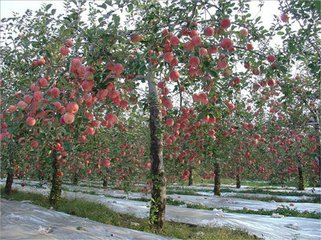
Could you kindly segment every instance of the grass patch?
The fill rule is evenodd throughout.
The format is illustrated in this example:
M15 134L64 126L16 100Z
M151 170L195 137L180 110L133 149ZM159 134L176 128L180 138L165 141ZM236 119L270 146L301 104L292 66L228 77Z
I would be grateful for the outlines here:
M315 199L311 201L314 203L318 203L321 201L317 199L318 197L320 200L320 196L312 193L300 192L296 191L296 190L292 191L290 190L287 192L281 191L277 191L280 189L272 188L259 188L245 189L239 190L232 188L228 188L223 186L222 188L221 186L221 192L224 193L229 193L231 192L240 194L245 193L262 194L266 194L284 196L306 196L315 198ZM170 194L192 195L197 196L203 196L202 194L196 193L199 192L206 192L213 193L213 189L209 190L208 188L191 189L181 188L183 187L177 188L172 186L168 186L170 187L167 187L167 193ZM301 202L310 202L309 200L304 200ZM271 191L271 190L275 190L276 191Z
M289 194L285 192L276 192L260 189L259 188L252 190L245 190L241 192L237 192L238 194L234 196L228 196L228 198L238 198L242 199L255 200L269 202L273 201L278 202L284 202L307 203L321 203L321 196L313 194L295 193L293 192ZM293 201L275 196L268 196L264 197L250 196L243 195L242 193L253 193L266 194L284 196L307 196L311 198L307 199L301 199ZM198 194L195 190L187 189L175 189L177 190L171 189L167 189L167 194L179 194L184 195L205 196L201 194ZM145 197L137 198L132 198L124 196L115 196L107 194L104 194L105 197L124 199L134 200L146 202L150 201L150 199ZM167 204L177 206L185 205L185 202L172 199L171 197L167 197ZM99 195L95 191L77 190L73 190L63 187L62 189L66 191L73 192L80 192L89 194L94 195ZM232 192L228 189L222 189L222 192ZM206 190L206 192L213 192L210 190Z
M166 192L168 194L174 194L187 195L200 196L204 196L201 194L199 194L195 191L200 191L198 190L182 189L167 189ZM205 190L209 192L211 191L207 190Z
M239 191L235 191L234 189L223 188L222 187L221 192L232 192L245 193L249 193L260 194L258 193L266 194L284 196L305 196L316 197L316 194L300 192L295 191L291 192L292 191L287 192L281 191L271 191L267 189L256 188Z
M77 199L72 200L62 199L59 205L57 205L56 210L81 217L87 218L101 223L113 225L162 235L174 238L187 239L210 239L227 240L231 239L235 240L248 239L259 239L239 230L233 230L225 228L212 228L200 227L192 225L172 222L166 222L164 228L160 231L157 232L154 228L150 227L149 223L147 219L140 219L128 214L120 214L113 211L104 205ZM4 194L2 187L1 189L1 197L10 200L22 201L23 200L28 200L35 204L46 208L50 207L48 200L45 196L38 194L15 191L9 196Z
M186 203L184 201L176 200L170 197L167 197L166 202L166 204L175 206L179 206L186 205Z
M256 210L252 210L244 208L245 209L236 210L225 208L221 208L224 212L229 213L238 213L247 214L266 215L271 215L276 213L289 217L299 217L306 218L321 219L321 213L316 212L312 212L304 211L306 212L301 212L295 209L292 209L287 206L283 206L285 207L278 207L277 209L273 210L266 210L262 209ZM189 208L205 210L209 210L211 211L215 208L207 207L202 205L192 204L186 204L186 207Z
M189 208L204 210L209 210L211 211L215 208L204 206L205 205L194 204L188 203L187 202L186 207Z
M134 200L139 201L146 202L150 201L150 199L142 197L140 198L132 198L125 196L116 196L108 194L103 194L105 197L110 198L123 199ZM93 195L101 195L101 193L98 193L94 191L78 190L72 190L65 188L62 190L70 192L81 193Z
M260 186L264 187L265 186L270 186L279 185L281 184L272 183L268 181L247 180L242 180L241 178L241 183L242 185L253 186ZM199 186L203 186L214 185L214 180L207 180L199 178L198 179L195 175L194 184L198 184ZM236 185L236 180L232 178L221 178L221 184L232 185Z
M287 206L283 206L285 207L280 207L275 210L267 210L261 209L256 211L254 210L244 209L240 210L222 209L226 212L233 213L255 214L266 215L272 215L273 213L277 213L281 215L283 215L287 217L299 217L306 218L321 219L321 213L314 212L310 212L304 211L306 212L300 212L295 209L292 209Z
M304 203L321 203L321 201L320 196L315 196L311 198L307 199L299 199L294 201L272 196L262 197L251 196L247 196L240 194L241 195L231 196L227 196L230 198L238 198L252 200L264 201L268 202L272 201L279 202L287 202Z
M310 199L302 199L294 201L289 200L276 197L272 196L262 197L250 196L242 195L243 191L235 196L228 196L228 198L238 198L242 199L255 200L268 202L272 201L279 202L285 202L306 203L321 203L321 196L317 196L312 194L303 194L303 195L311 197ZM201 196L205 196L197 193L192 190L167 190L167 194L177 194L186 195ZM132 198L124 196L115 196L107 194L104 194L105 197L124 199L134 200L146 202L150 201L150 199L148 198L143 197L139 198ZM184 202L175 200L168 196L167 200L167 204L177 206L183 205L186 203ZM63 190L71 192L78 192L85 193L93 195L97 195L99 194L94 191L70 190L66 188L63 187ZM290 196L283 193L282 196ZM268 193L268 194L273 195L275 194L272 194ZM296 196L298 195L293 195Z

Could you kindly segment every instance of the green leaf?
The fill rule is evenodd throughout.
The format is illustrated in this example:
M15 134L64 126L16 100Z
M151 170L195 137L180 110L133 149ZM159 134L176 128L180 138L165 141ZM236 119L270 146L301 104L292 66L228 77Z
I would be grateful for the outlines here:
M56 9L52 9L51 11L51 15L54 15L56 13Z
M315 1L316 9L317 7L317 12L320 13L321 11L321 1Z
M106 3L104 3L100 5L97 6L102 8L104 9L107 9L107 7Z
M114 14L113 15L113 20L116 26L119 26L120 22L120 17L118 15Z
M280 31L276 33L278 34L276 35L284 35L284 32Z
M110 6L114 5L113 4L111 0L106 0L105 3Z
M52 6L52 4L48 4L47 6L46 4L45 10L48 11Z
M197 118L199 120L201 120L205 115L205 113L204 112L200 112Z
M134 8L133 5L134 4L129 4L128 7L128 12L132 12L133 8Z
M218 73L215 71L210 69L207 71L209 71L211 75L215 78L218 77Z

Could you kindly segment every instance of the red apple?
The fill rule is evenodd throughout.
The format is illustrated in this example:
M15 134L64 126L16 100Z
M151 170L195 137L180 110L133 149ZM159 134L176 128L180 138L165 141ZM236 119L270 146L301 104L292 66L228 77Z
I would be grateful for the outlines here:
M171 52L165 52L163 55L164 61L170 63L173 59L174 61L174 56L173 52L169 51Z
M196 35L192 37L191 42L192 43L194 47L198 46L202 44L202 40L200 36Z
M207 49L203 47L202 46L199 50L199 55L203 57L207 55L208 53Z
M130 38L131 42L136 43L137 43L141 42L143 38L142 35L140 35L136 33L132 35L131 36Z
M72 113L68 112L63 115L63 119L64 123L68 124L72 124L73 123L75 119L75 115Z
M274 55L271 54L267 56L267 60L270 64L271 63L275 62L276 58Z
M189 42L185 42L183 46L185 50L189 51L190 52L194 51L195 47L192 43L193 42L187 41Z
M189 61L189 65L192 67L197 67L200 63L200 59L198 57L194 56L190 58Z
M65 47L61 47L60 50L61 55L63 56L67 56L70 52L69 48Z
M10 105L7 110L8 113L12 113L17 111L17 106L14 105Z
M172 100L171 102L170 98L166 97L163 97L161 100L163 105L164 105L165 108L170 109L173 107Z
M248 30L244 28L239 31L240 36L245 37L249 36L248 35Z
M268 86L272 87L276 85L276 81L273 79L269 79L267 83L268 85Z
M95 129L91 127L90 127L86 129L85 134L91 136L95 134Z
M32 140L31 143L32 148L36 149L40 146L39 145L38 141L34 140Z
M111 164L110 160L106 159L102 161L102 165L105 167L109 167Z
M32 117L29 116L28 118L27 116L26 123L28 126L34 126L36 123L36 119Z
M46 78L42 77L44 78L40 78L38 81L39 86L42 87L47 87L48 86L48 82Z
M171 36L170 40L170 44L173 46L178 46L180 42L179 38L175 36Z
M46 63L46 62L44 58L41 58L37 60L39 66L47 64Z
M24 101L28 104L30 104L32 101L33 97L29 95L25 95L23 98Z
M77 113L79 109L79 105L75 102L69 102L66 107L66 111L70 113L75 114Z
M227 18L223 18L225 19L222 19L220 23L222 28L225 29L229 28L231 24L230 20Z
M173 81L178 81L178 80L180 76L180 75L179 71L175 70L172 70L170 73L170 79Z
M213 36L214 32L214 29L211 27L206 27L204 30L204 34L208 37Z
M70 37L69 39L66 39L64 45L65 43L65 47L69 48L73 46L73 41Z
M107 113L105 116L105 120L113 123L117 122L117 116L112 113Z
M209 131L208 129L208 133L210 136L214 136L216 133L216 131L214 129L210 129Z
M172 127L174 124L174 120L171 118L167 118L166 121L166 125L170 127Z
M79 142L83 143L84 142L88 139L85 138L87 137L83 135L79 137Z
M211 54L214 54L218 52L218 48L215 46L210 47L208 48L208 52Z
M247 43L246 49L249 51L252 51L254 48L252 44L253 43Z
M60 92L59 88L55 87L54 87L50 90L50 94L54 97L59 97L60 93Z
M280 17L281 21L287 23L288 23L289 19L289 16L287 14L283 13Z
M38 102L43 99L43 93L41 91L37 91L35 92L34 93L34 98L33 96L34 101Z
M114 74L118 76L121 75L121 74L124 70L124 68L122 64L118 63L116 64L114 64L112 71Z
M63 177L64 175L64 173L60 170L58 170L56 174L58 177Z
M19 101L17 104L18 108L22 110L25 110L27 108L28 104L27 103L23 101Z
M228 38L224 38L221 42L221 44L220 44L222 48L227 49L227 50L233 48L233 44L234 45L232 40Z
M71 69L75 70L79 68L82 64L82 62L81 58L77 57L76 57L72 59L71 62ZM74 72L73 70L72 72Z

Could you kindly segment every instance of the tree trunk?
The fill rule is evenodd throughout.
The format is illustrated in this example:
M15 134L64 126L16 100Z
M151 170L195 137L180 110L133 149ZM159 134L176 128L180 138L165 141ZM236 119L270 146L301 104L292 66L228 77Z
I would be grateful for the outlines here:
M5 189L4 190L5 194L10 195L12 192L12 187L14 175L13 165L14 159L14 155L13 157L14 151L14 144L13 142L9 144L8 149L8 157L9 165L7 171L7 176L6 180Z
M193 169L190 165L189 172L190 172L188 184L190 186L194 185L193 184Z
M221 194L220 188L221 186L221 179L220 166L218 162L217 162L215 163L214 164L214 170L215 174L214 185L214 195L220 196Z
M298 183L298 190L304 190L304 184L303 171L301 163L299 163L298 166L298 178L299 176Z
M12 170L8 170L7 175L5 188L4 190L5 194L10 195L12 192L12 187L14 174L13 174Z
M318 164L319 170L318 175L319 173L319 187L321 187L321 170L320 172L321 166L321 145L318 146L319 151L317 152L319 152L317 156L316 155L316 160Z
M61 198L61 196L62 188L61 190L62 184L62 177L57 175L60 170L59 168L59 164L57 160L57 154L56 150L53 150L52 155L52 164L53 170L52 181L52 185L49 197L49 203L53 206L55 206Z
M241 187L240 176L238 173L236 176L236 188L240 188Z
M104 177L103 180L103 187L106 188L107 188L108 182L106 177Z
M153 185L151 193L151 201L150 214L149 219L152 226L160 230L163 227L165 219L166 195L166 182L164 166L163 161L163 137L161 127L161 115L159 103L159 99L156 87L155 74L152 68L148 75L149 97L149 105L150 117L149 122L151 143L150 147L151 161L151 169L152 181Z
M79 180L78 175L79 174L75 173L73 175L73 185L78 185Z
M315 122L318 123L314 125L316 135L317 143L317 151L316 156L315 158L319 168L319 173L318 171L319 177L319 187L321 187L321 170L320 172L321 166L321 135L320 126L320 122L318 118L315 118Z

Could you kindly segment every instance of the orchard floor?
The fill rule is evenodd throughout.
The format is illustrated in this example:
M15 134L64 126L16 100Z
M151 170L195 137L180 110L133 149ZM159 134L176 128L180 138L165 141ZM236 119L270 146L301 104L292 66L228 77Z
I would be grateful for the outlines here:
M114 226L100 223L86 219L44 208L25 202L9 201L1 198L1 226L0 239L7 240L34 240L39 239L43 240L56 239L72 239L76 240L83 239L90 239L95 240L104 239L125 239L156 240L169 239L164 237L152 234Z
M232 198L224 194L220 197L215 196L214 197L212 193L207 196L202 196L175 194L167 194L167 196L175 200L181 201L187 204L195 204L211 208L226 208L234 210L241 210L245 208L251 210L257 211L261 209L266 210L275 210L280 207L284 207L302 212L306 211L309 212L314 212L321 213L321 205L316 203L285 202L278 202L272 201L268 202L256 200L252 200L237 198L237 194L234 193ZM135 192L131 192L126 194L124 191L116 190L108 190L100 188L86 187L73 186L69 185L65 185L64 188L69 190L67 191L88 192L98 194L105 194L112 197L124 198L133 199L150 198L150 196L142 193ZM299 198L302 196L296 196L297 199L306 199L308 198ZM197 192L200 194L202 192Z
M228 213L215 209L213 211L188 208L181 206L173 206L167 205L166 219L177 222L193 224L202 226L225 227L244 230L259 237L266 239L321 239L321 221L317 219L291 217L275 218L268 216L252 214ZM63 186L69 191L63 191L63 196L69 199L79 198L104 204L115 211L122 213L130 213L138 217L143 218L148 216L149 210L147 202L131 200L119 197L139 198L143 195L140 193L134 193L126 194L122 191L112 190L107 191L101 188L72 186L68 185ZM183 195L174 194L169 197L176 197L181 201L190 201L207 206L214 204L216 208L229 202L229 208L236 204L240 207L252 208L263 208L268 202L258 201L261 206L253 204L253 200L248 200L238 203L239 199L223 197L214 197ZM28 185L22 188L18 183L13 187L21 191L36 192L46 195L49 193L49 188L36 188ZM303 211L316 211L320 212L320 204L307 203L311 205L300 203L294 203L294 207ZM86 193L89 189L91 194ZM287 204L282 201L281 205ZM148 195L143 194L146 198Z

